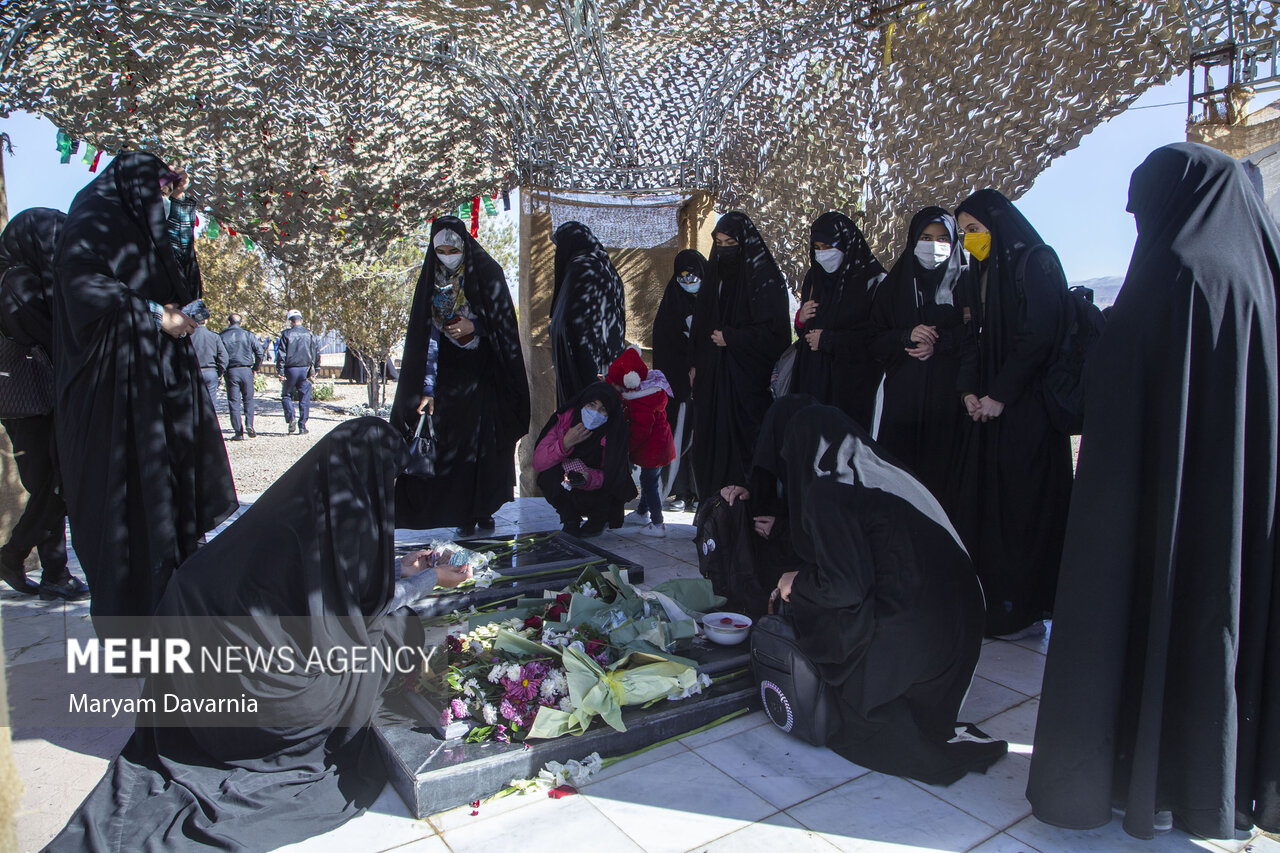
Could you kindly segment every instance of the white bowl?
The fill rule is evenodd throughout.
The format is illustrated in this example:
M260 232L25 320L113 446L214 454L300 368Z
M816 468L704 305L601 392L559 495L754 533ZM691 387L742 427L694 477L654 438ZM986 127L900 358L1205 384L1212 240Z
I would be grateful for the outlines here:
M704 615L702 621L704 632L709 639L716 643L723 645L735 645L743 641L748 636L752 623L751 619L741 614L726 612L717 612Z

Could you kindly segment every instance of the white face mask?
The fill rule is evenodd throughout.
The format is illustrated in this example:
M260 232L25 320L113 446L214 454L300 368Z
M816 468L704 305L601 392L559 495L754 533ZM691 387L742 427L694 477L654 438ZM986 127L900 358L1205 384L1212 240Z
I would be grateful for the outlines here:
M816 262L828 273L834 273L842 265L845 254L837 248L815 250L814 255Z
M164 216L167 221L170 213L171 205L171 199L165 196L162 196L162 204Z
M917 259L924 268L932 270L947 262L952 253L952 244L945 242L921 240L916 243L914 253Z
M678 276L677 281L681 288L690 294L697 294L701 286L701 279L697 276L689 273L685 273Z
M452 254L441 254L437 251L437 258L450 272L454 271L459 267L463 260L464 256L462 253Z

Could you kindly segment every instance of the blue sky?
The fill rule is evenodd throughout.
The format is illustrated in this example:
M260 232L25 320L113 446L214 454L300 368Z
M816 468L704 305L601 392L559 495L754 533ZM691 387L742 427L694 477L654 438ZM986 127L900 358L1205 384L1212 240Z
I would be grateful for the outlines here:
M1148 90L1129 111L1098 127L1083 139L1082 144L1053 162L1018 204L1047 242L1055 247L1072 282L1109 275L1121 276L1125 272L1136 234L1131 216L1125 211L1130 174L1155 147L1185 139L1186 77L1179 77L1169 84ZM78 153L67 166L60 164L55 147L56 129L49 121L17 111L0 122L0 131L11 134L15 150L14 157L5 156L5 173L10 214L34 205L66 209L77 191L93 177Z

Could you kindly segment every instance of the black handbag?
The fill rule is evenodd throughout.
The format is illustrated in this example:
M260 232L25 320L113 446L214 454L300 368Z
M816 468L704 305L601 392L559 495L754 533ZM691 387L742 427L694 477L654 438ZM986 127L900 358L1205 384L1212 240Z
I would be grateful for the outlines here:
M797 644L791 616L770 614L759 618L751 632L751 665L766 715L782 731L816 746L826 745L838 722L835 694Z
M403 472L410 475L422 477L434 477L436 470L436 444L434 432L434 426L430 416L424 412L420 416L419 422L413 436L409 441L409 457ZM428 436L422 436L424 422L428 428Z
M0 334L0 418L22 418L48 415L54 409L54 376L52 364L42 348L38 346L26 346Z

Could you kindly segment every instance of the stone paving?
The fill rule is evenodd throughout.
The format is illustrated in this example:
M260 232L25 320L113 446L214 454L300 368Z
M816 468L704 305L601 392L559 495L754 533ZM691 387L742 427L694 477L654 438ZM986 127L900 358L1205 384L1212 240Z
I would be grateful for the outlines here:
M1097 831L1077 832L1055 829L1032 818L1024 794L1047 639L987 642L962 717L1010 743L1010 754L984 775L972 775L944 789L870 772L831 753L786 737L758 711L613 765L572 796L556 800L539 795L515 796L457 809L416 821L389 787L367 813L336 830L282 850L299 853L486 851L509 845L523 851L727 851L971 851L975 853L1180 853L1184 851L1280 853L1280 842L1262 835L1206 842L1172 830L1147 843L1124 835L1117 819ZM126 728L14 728L14 754L27 789L17 815L21 851L37 851L59 830L129 735ZM87 604L41 603L6 590L0 597L11 707L58 692L57 671L65 660L64 637L91 637ZM605 533L599 545L645 565L647 584L697 573L690 514L671 513L665 541L620 531ZM555 515L542 500L521 499L499 513L500 534L555 529ZM422 541L423 533L404 532L405 541ZM122 691L137 684L122 679Z

